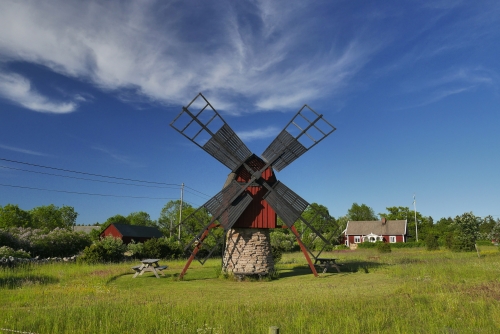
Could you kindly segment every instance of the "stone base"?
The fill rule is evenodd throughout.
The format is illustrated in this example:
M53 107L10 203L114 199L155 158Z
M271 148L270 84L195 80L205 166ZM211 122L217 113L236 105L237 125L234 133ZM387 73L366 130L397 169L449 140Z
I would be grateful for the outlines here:
M223 269L225 272L242 274L247 275L262 275L274 271L274 262L271 249L270 236L269 229L234 228L228 231L226 238L226 244L223 262Z

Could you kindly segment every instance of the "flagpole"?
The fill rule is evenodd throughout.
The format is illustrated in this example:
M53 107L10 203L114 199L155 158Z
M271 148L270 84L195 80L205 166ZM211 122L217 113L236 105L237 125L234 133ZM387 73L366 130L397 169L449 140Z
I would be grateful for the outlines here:
M414 213L415 222L416 238L417 243L418 241L418 229L417 225L416 210L416 203L415 194L413 197Z

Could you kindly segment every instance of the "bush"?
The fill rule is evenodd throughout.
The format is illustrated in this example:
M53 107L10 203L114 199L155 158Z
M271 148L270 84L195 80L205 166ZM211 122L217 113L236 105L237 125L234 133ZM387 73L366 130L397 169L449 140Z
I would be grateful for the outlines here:
M275 265L276 264L281 261L283 252L281 248L271 245L271 250L274 261Z
M160 259L168 257L170 252L170 248L165 238L152 238L143 243L143 251L142 256L148 258L156 258Z
M391 244L383 242L376 242L376 247L379 253L390 253L392 251L391 246Z
M437 236L430 234L426 237L425 244L426 242L426 249L429 251L435 250L439 250L439 244L437 238Z
M376 247L376 243L368 242L364 242L356 244L358 245L357 247L361 249L367 249L374 248Z
M82 255L78 258L78 262L91 264L111 262L118 262L123 260L124 254L126 250L126 245L124 245L122 240L117 238L111 237L106 237L95 243L87 247L83 250Z
M7 246L4 246L0 247L0 258L6 258L10 256L17 258L31 258L30 254L27 252L21 249L19 250L15 250L12 248Z
M62 228L56 228L48 233L41 229L27 228L11 228L10 230L0 230L0 241L2 245L6 245L14 249L24 249L30 252L33 256L48 257L64 257L76 255L86 247L90 245L91 241L88 235L82 232L76 232ZM7 242L3 243L4 239Z
M479 246L490 246L494 245L492 241L490 240L478 240L477 242L476 240L476 245Z
M414 248L423 247L426 245L425 242L421 241L415 241L403 243L391 243L391 248Z

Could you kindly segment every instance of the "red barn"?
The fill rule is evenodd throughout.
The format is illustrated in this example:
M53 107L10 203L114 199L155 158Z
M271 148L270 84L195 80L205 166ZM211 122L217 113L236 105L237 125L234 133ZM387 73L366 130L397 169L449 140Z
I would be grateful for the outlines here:
M349 247L352 245L364 242L372 242L381 241L391 243L407 242L407 220L387 220L383 218L379 221L349 221L344 232L344 244Z
M153 227L132 225L122 224L110 224L100 235L101 238L111 236L121 239L126 245L132 241L139 242L144 242L152 238L159 238L163 236L163 235L157 228Z

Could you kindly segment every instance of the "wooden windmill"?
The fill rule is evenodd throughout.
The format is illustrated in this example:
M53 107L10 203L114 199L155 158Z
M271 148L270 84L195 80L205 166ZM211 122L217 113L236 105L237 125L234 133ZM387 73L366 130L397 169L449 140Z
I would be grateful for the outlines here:
M192 232L193 237L184 243L184 250L190 256L180 276L183 277L194 257L203 264L219 246L221 242L225 242L223 269L234 273L253 274L267 274L274 268L269 235L269 229L278 228L288 228L292 231L306 258L313 273L317 275L310 256L317 258L338 236L339 231L334 219L318 210L275 178L274 170L280 171L333 132L335 128L307 105L303 106L263 153L260 158L252 153L200 92L170 124L176 130L231 170L223 189L180 223L184 230L199 229ZM211 215L209 224L200 217L201 209ZM277 226L277 215L284 222L283 226ZM222 228L225 233L216 233L217 228ZM301 233L296 229L296 225L300 225ZM304 216L306 209L309 214Z

